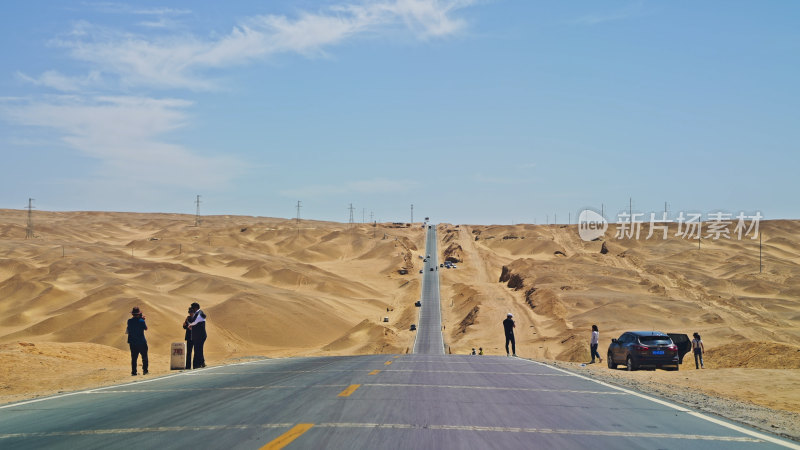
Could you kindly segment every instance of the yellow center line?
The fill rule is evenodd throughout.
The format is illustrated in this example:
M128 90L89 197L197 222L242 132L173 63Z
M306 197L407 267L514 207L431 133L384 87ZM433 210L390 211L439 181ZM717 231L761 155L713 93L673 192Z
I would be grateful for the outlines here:
M385 365L389 365L393 363L392 362L391 360L386 362L385 361Z
M381 372L380 371L380 370L374 370L367 375L376 375Z
M401 356L397 355L399 356L394 356L395 359L399 358Z
M349 396L362 385L358 384L353 384L348 387L337 396L342 397L347 397Z
M296 439L314 426L314 424L308 423L302 423L296 425L286 432L277 438L261 447L260 450L276 450L281 449Z

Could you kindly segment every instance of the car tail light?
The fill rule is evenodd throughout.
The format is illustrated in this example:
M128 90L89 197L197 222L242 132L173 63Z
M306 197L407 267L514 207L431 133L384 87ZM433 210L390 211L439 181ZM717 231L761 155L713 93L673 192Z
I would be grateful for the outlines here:
M676 345L674 344L672 344L668 346L669 351L670 350L677 351L678 349Z
M649 347L641 345L634 345L633 348L635 351L644 352L648 351L649 349Z

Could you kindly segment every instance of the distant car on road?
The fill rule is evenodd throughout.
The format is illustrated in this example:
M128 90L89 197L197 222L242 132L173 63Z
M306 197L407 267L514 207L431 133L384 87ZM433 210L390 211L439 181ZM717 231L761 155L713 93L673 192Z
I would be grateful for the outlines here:
M411 324L410 327L410 331L415 331L417 328L415 324Z
M432 267L431 266L430 271L434 271L434 268Z
M427 262L428 261L426 257L424 260L423 258L423 262Z
M678 348L667 334L655 331L632 331L623 333L618 339L613 339L608 349L607 356L608 367L615 370L618 364L624 364L629 372L642 367L653 367L662 368L666 366L673 366L675 371L679 369L679 361Z
M419 273L423 273L423 271L424 270L420 269Z
M421 300L420 302L419 300L415 302L415 307L421 307Z
M440 264L439 266L440 268L444 267L444 264Z

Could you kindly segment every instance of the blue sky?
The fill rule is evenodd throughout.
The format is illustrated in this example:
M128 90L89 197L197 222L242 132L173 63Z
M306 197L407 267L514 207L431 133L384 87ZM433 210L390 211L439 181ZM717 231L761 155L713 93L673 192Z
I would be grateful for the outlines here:
M767 219L800 218L798 206L800 155L800 2L713 2L460 0L296 1L217 2L10 2L0 18L0 208L23 208L32 196L38 209L193 213L195 194L202 195L201 213L293 217L298 199L305 218L347 221L351 202L360 221L362 214L386 221L408 221L412 202L416 217L459 223L565 222L585 207L605 208L608 218L627 207L631 196L635 212L662 211L666 200L671 217L681 212L761 212Z

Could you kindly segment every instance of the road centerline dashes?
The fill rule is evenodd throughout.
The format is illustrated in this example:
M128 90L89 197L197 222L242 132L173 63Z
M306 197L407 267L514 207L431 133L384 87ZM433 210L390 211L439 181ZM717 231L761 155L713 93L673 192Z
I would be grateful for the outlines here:
M358 384L352 384L340 393L339 392L338 397L348 397L354 392L362 385Z

